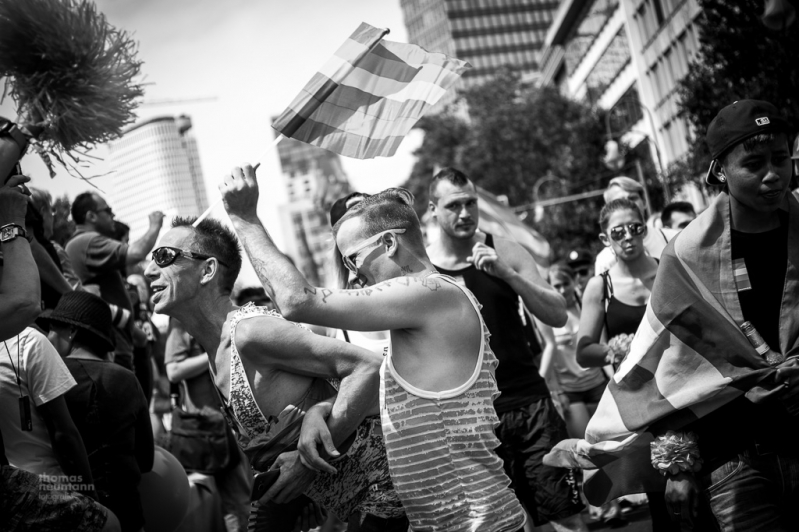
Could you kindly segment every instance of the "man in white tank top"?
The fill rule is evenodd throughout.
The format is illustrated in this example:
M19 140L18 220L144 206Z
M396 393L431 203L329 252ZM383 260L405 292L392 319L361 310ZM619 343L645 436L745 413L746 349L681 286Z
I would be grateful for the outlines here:
M525 522L523 509L508 486L510 482L494 449L499 443L492 431L498 420L491 401L497 390L493 372L497 362L486 341L487 333L472 295L450 279L436 273L426 253L419 221L412 207L413 195L402 189L390 189L368 198L348 211L334 226L335 239L349 273L349 285L363 287L356 290L337 290L311 286L274 243L257 216L258 187L252 167L236 168L220 185L226 209L262 283L286 319L347 330L390 331L390 347L380 373L381 414L391 476L414 531L468 531L507 532L519 530ZM332 473L333 469L316 454L320 443L334 457L341 442L330 436L323 421L328 409L323 403L308 410L299 444L306 464Z

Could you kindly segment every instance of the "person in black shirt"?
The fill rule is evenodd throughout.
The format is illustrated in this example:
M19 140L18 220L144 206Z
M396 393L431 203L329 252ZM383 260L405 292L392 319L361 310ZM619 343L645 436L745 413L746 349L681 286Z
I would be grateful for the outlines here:
M482 306L481 313L491 334L490 345L499 360L496 377L501 395L493 402L501 423L496 431L501 444L497 451L512 482L511 486L530 514L536 527L551 521L556 530L588 530L579 513L583 508L572 470L544 467L541 460L555 443L567 437L566 424L555 410L545 380L541 375L525 331L525 319L529 319L520 306L520 298L527 310L546 326L563 326L567 320L565 299L542 279L532 256L517 243L478 231L477 190L463 173L455 169L445 168L436 175L430 186L430 211L440 227L440 237L428 247L427 252L438 272L451 276L471 290Z
M781 314L787 299L796 298L794 284L785 282L788 268L797 268L788 250L799 248L799 236L789 228L789 211L793 219L799 206L789 192L792 173L788 135L790 127L771 103L752 100L741 100L722 109L708 128L707 141L713 160L706 182L722 188L729 197L730 232L727 241L737 294L715 296L737 298L743 320L734 319L751 323L779 360L794 354L797 331L788 330L786 316ZM796 508L799 501L799 460L799 419L789 414L790 396L799 385L796 378L785 377L786 388L773 400L756 403L749 399L751 394L743 395L682 429L696 433L703 466L697 474L682 472L667 479L666 502L675 515L684 515L692 510L700 494L707 498L722 530L783 531L799 529ZM795 366L796 360L789 358L777 365L787 368Z

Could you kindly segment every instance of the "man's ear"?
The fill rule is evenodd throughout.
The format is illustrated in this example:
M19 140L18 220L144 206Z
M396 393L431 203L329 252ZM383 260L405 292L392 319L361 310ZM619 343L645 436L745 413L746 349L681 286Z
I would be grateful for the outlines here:
M711 163L711 173L722 183L726 183L726 178L723 167L721 163L717 158Z
M437 216L436 211L436 203L431 199L428 204L428 211L430 212L431 216L435 217Z
M605 247L610 247L611 243L609 239L606 234L600 232L599 237L599 238L602 243Z
M385 233L382 238L386 251L386 255L389 257L393 257L397 254L399 246L399 240L397 236L391 233Z
M207 259L203 264L202 272L202 276L200 282L201 285L207 284L214 278L217 271L219 267L218 261L214 258Z

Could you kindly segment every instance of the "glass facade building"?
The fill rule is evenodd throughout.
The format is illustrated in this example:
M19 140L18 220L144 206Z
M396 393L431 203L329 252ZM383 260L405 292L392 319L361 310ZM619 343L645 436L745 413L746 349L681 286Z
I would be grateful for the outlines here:
M432 52L441 52L469 62L472 67L463 74L463 81L467 86L486 80L504 66L514 67L524 74L534 74L538 71L540 50L560 0L400 0L410 41Z
M137 123L125 130L121 138L109 143L109 163L114 174L114 189L109 202L117 218L131 227L130 237L132 242L142 236L148 228L148 213L159 209L169 215L196 216L202 213L208 206L205 184L200 163L198 145L192 133L190 118L184 115L178 117L166 116L154 118Z

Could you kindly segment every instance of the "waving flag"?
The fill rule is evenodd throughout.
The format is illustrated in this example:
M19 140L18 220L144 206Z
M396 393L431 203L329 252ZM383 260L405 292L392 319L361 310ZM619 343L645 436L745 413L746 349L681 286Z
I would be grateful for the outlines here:
M740 329L743 319L730 249L729 195L721 193L711 206L666 247L662 256L650 303L627 356L609 384L587 429L585 440L566 440L558 444L543 460L547 465L588 469L584 486L589 503L598 504L628 493L663 491L666 480L650 465L650 441L667 429L677 430L744 394L755 403L774 393L783 384L776 381L776 368L769 366L751 345ZM780 351L789 358L799 353L799 248L789 245L785 286L780 317ZM791 196L789 203L789 243L799 240L799 203Z
M350 157L362 159L393 155L405 136L429 107L436 104L469 65L464 62L439 53L429 53L417 46L381 40L389 31L362 23L318 73L316 73L291 104L271 126L283 135Z

